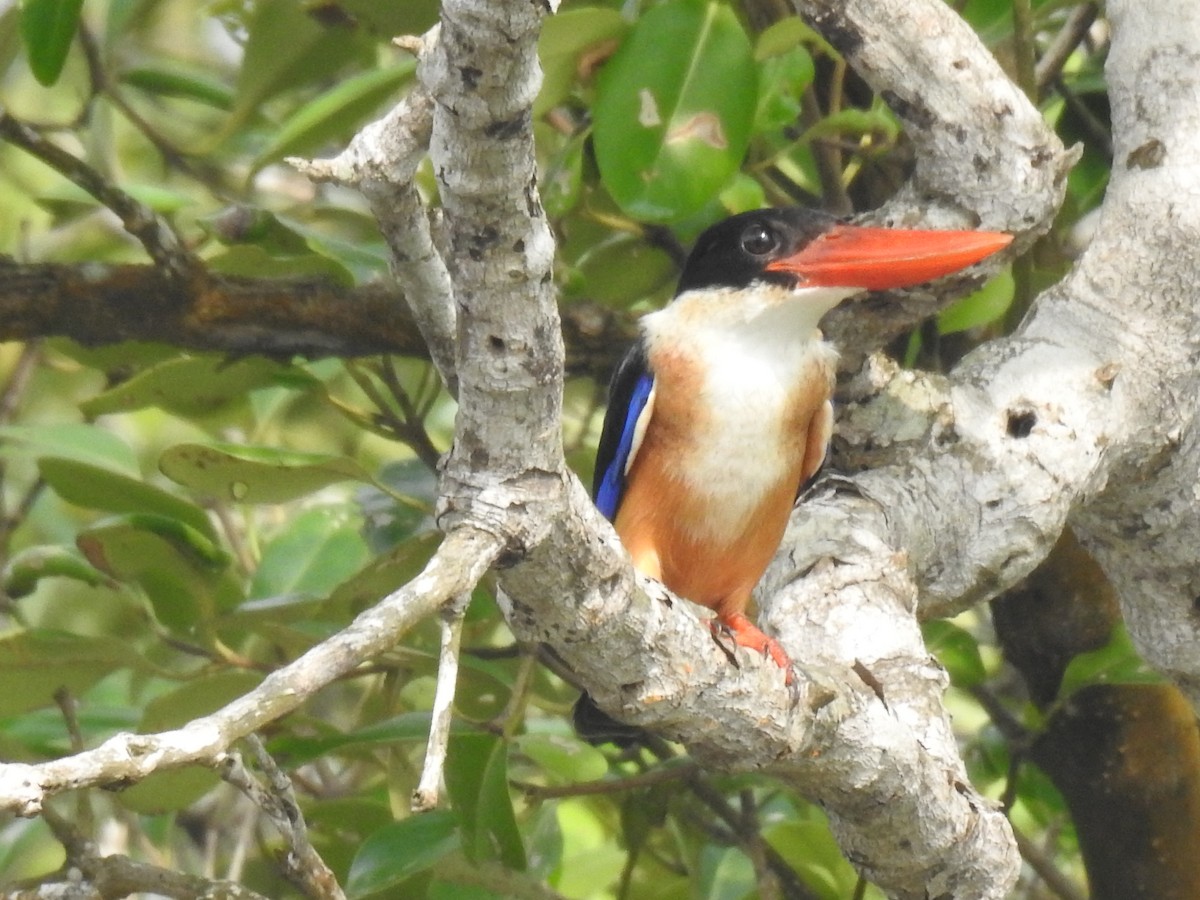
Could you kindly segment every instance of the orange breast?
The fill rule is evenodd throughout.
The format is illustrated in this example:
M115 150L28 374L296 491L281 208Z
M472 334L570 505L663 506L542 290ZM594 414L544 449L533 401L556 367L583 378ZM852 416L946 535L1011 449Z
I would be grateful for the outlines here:
M656 394L653 415L627 479L627 487L614 524L636 567L678 594L725 615L742 612L782 537L799 485L821 461L828 424L828 372L815 369L787 391L778 414L756 428L736 428L738 436L751 435L735 446L722 442L734 431L722 417L738 415L742 410L706 410L700 401L702 373L683 359L673 359L656 366ZM730 457L724 466L713 465L713 448Z

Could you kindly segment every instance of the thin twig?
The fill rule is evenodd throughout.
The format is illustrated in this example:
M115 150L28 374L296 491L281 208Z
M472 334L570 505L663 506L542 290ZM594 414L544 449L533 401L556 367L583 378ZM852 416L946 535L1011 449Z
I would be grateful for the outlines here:
M1028 728L1006 708L995 692L983 684L971 688L970 693L985 710L1001 734L1011 743L1024 744L1030 740L1031 734Z
M569 797L604 795L640 789L666 782L690 778L701 770L699 765L688 759L669 764L665 764L636 775L617 778L608 778L566 785L546 786L512 780L510 784L527 795L530 799L536 801Z
M403 417L403 425L398 431L404 441L430 470L436 472L442 454L433 443L425 426L425 413L421 410L428 405L416 402L404 388L400 380L392 358L386 356L380 368L380 377L391 393ZM432 395L436 397L436 390Z
M1035 69L1036 51L1034 40L1033 14L1031 0L1013 0L1012 8L1013 26L1013 47L1016 71L1015 76L1016 83L1028 97L1036 102L1037 92Z
M1081 4L1073 9L1063 27L1055 37L1038 62L1035 69L1035 81L1039 97L1061 75L1063 68L1073 52L1086 37L1098 14L1098 5L1092 1Z
M95 169L47 139L35 128L15 118L0 107L0 138L26 151L84 190L117 215L125 229L138 240L160 269L177 280L184 280L200 267L169 223L152 210L110 182Z
M753 791L747 788L739 792L740 822L738 829L738 834L754 834L757 839L743 843L744 851L750 859L754 869L760 900L780 900L782 890L778 875L770 865L765 850L769 845L761 838L761 825L758 814L758 806Z
M37 814L48 797L66 790L114 782L137 782L156 771L192 764L213 764L236 741L294 710L321 689L394 645L408 630L451 598L472 589L505 545L500 536L465 525L451 530L422 572L410 582L358 616L349 626L269 676L256 688L212 714L195 719L179 729L155 734L117 734L97 747L75 755L38 764L0 763L0 808L28 816Z
M1049 857L1015 826L1013 832L1015 836L1018 849L1022 857L1044 881L1048 889L1062 900L1087 900L1087 895L1082 891L1056 867L1053 860Z
M1087 139L1094 145L1111 161L1114 151L1110 127L1096 115L1065 82L1061 75L1053 80L1055 88L1071 111L1078 119L1079 123L1087 134Z
M61 687L54 692L54 699L62 714L69 736L72 752L80 752L84 747L84 742L78 719L78 701L67 687Z
M191 900L200 897L221 897L230 900L267 900L263 896L235 882L224 880L212 880L133 860L122 854L99 856L97 846L64 817L48 807L42 811L43 819L66 851L67 861L57 874L37 878L38 892L27 896L50 897L53 885L60 884L74 893L53 894L53 896L74 896L124 897L136 894L152 895ZM26 896L18 889L3 895L7 897ZM80 889L89 884L94 890L89 894Z
M825 141L812 141L810 146L817 169L822 188L823 205L826 210L835 214L844 215L852 211L853 207L842 180L842 155L837 146ZM823 115L814 90L811 86L802 93L802 113L801 118L806 131L822 119Z
M538 664L536 652L528 652L521 657L508 700L504 708L490 723L490 727L509 737L514 735L523 722L533 678Z
M171 143L131 106L109 77L104 67L103 60L92 31L81 22L78 31L79 40L87 63L93 101L97 95L103 94L117 111L122 114L154 147L167 164L193 177L199 177L194 167L184 157L181 151ZM209 166L209 178L199 179L207 183L217 174L215 169Z
M281 859L285 877L308 896L321 900L343 900L344 894L334 875L310 842L305 821L299 807L289 778L278 766L257 736L252 734L244 739L267 783L265 787L246 769L238 753L229 753L217 761L222 778L236 787L270 818L287 843L288 851Z
M788 863L762 836L756 819L749 824L742 814L731 806L724 796L698 772L688 778L689 787L693 794L724 822L747 854L760 854L776 879L785 900L817 900L818 895L805 884Z
M23 397L28 386L42 359L42 345L40 340L33 340L23 346L19 355L0 394L0 423L7 423L12 419Z
M464 615L471 596L468 591L454 598L443 606L440 617L441 639L437 680L425 760L420 779L411 799L411 807L414 812L422 812L436 808L439 802L451 724L451 714L456 691Z

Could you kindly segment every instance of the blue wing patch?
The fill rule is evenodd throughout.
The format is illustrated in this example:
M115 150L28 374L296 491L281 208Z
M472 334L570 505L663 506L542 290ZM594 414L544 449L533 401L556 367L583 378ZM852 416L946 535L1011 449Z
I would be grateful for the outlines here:
M645 408L654 386L653 375L643 370L634 384L624 409L624 419L621 425L619 439L597 483L595 491L595 502L602 514L611 521L615 518L624 492L626 471L633 451L638 422ZM617 417L621 416L621 410L610 406L603 431L611 434ZM600 463L607 454L602 451Z

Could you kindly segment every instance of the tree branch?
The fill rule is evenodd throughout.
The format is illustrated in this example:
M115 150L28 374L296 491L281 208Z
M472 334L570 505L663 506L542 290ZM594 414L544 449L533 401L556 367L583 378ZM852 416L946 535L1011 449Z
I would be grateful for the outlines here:
M364 128L338 157L331 160L305 161L291 158L291 164L318 181L334 181L360 190L367 199L392 252L392 271L412 310L432 358L451 394L457 394L457 374L455 364L456 317L453 286L442 255L435 249L426 209L411 179L429 144L432 126L433 102L423 84L419 83L386 117ZM436 29L424 38L405 44L424 59L436 44Z
M1117 586L1130 630L1146 658L1176 679L1197 700L1200 681L1200 636L1192 611L1200 569L1200 553L1188 537L1200 514L1188 500L1200 456L1192 397L1199 387L1191 350L1200 333L1191 295L1197 288L1190 252L1200 231L1200 213L1174 200L1195 190L1198 115L1173 113L1169 104L1148 102L1144 92L1172 84L1196 82L1186 47L1200 46L1200 11L1181 15L1122 4L1113 9L1116 28L1109 68L1118 155L1095 240L1067 278L1041 296L1018 335L981 347L961 364L948 381L893 373L881 375L879 404L849 409L838 429L844 438L870 437L879 448L873 470L830 486L805 504L785 542L784 559L767 585L775 590L825 556L846 557L846 535L865 531L907 554L894 563L897 572L912 572L920 586L922 615L945 615L992 596L1022 578L1044 557L1069 519ZM807 601L793 598L769 616L781 626Z
M286 879L307 896L321 900L345 900L345 896L333 873L310 842L307 827L295 796L290 780L268 753L261 740L255 735L247 735L245 741L268 784L263 785L252 775L237 752L220 754L214 763L222 779L234 786L263 811L286 841L287 851L278 857Z
M430 360L429 348L396 287L373 282L352 289L320 278L289 279L210 276L174 283L152 265L66 264L22 264L0 256L0 341L26 341L42 337L68 337L85 346L100 346L127 341L155 341L190 350L289 357L357 357L385 353ZM632 316L578 301L562 312L563 331L568 344L567 374L605 380L634 334Z
M16 119L0 107L0 138L28 152L89 193L118 216L125 229L140 242L165 277L184 282L197 268L197 263L168 222L148 207L110 183L97 171L44 137L33 127Z
M850 859L896 898L945 894L1002 898L1015 878L1019 860L1004 816L969 787L940 699L946 676L930 661L913 614L917 592L894 550L865 534L856 564L819 566L811 580L843 603L808 620L825 647L780 627L800 664L794 693L777 669L740 651L736 669L689 605L632 573L626 556L576 479L563 470L559 438L560 368L556 311L549 290L549 241L534 182L529 108L536 89L536 9L524 3L445 2L440 38L421 70L435 104L430 152L447 214L447 265L454 274L459 316L460 411L455 442L444 476L443 522L467 521L503 537L507 550L499 573L508 620L519 639L546 641L571 665L607 711L684 741L698 760L723 770L767 770L829 808ZM1049 148L1043 180L1024 178L1030 165L989 168L987 162L1003 152L988 147L984 161L993 189L983 204L990 224L1018 219L1016 230L1032 232L1046 225L1061 191L1065 159L1023 96L1011 87L964 24L951 17L940 25L955 41L923 48L924 32L903 45L886 24L860 37L856 53L869 60L868 48L899 50L906 78L913 54L921 56L908 110L915 115L925 79L944 74L923 55L951 50L967 70L980 72L977 89L929 119L923 144L931 154L950 151L938 138L986 121L987 140L997 140L997 117ZM940 216L961 216L973 203L957 190L980 182L970 158L954 178L939 175L939 158L926 178L947 191ZM1012 199L1026 188L1040 192L1034 200ZM831 10L823 23L832 28L838 11Z
M422 573L402 588L363 613L337 635L321 643L290 664L272 673L255 689L216 712L171 731L149 735L118 734L92 750L40 764L0 764L0 808L28 816L38 814L46 798L66 790L98 785L118 785L139 781L152 772L193 764L213 765L233 743L294 710L326 685L394 645L408 630L454 597L471 590L499 553L502 545L493 537L466 526L449 533Z
M1049 227L1065 193L1067 172L1078 157L1078 151L1066 151L1042 118L965 23L946 3L912 3L907 0L792 0L798 12L820 30L901 119L915 150L916 168L912 178L884 208L868 218L885 224L951 228L983 228L1012 232L1017 238L1008 258L1025 250ZM933 314L957 296L982 284L984 273L995 273L998 259L944 282L935 293L924 289L872 296L832 311L822 323L827 336L841 349L844 369L857 370L865 356Z
M37 887L29 890L6 890L4 896L10 900L62 900L66 898L97 898L122 897L144 893L173 898L220 897L230 900L265 900L263 896L233 881L215 881L134 860L123 854L100 855L96 844L79 831L75 823L48 808L42 811L44 819L66 851L67 861L58 876L53 875L40 879Z

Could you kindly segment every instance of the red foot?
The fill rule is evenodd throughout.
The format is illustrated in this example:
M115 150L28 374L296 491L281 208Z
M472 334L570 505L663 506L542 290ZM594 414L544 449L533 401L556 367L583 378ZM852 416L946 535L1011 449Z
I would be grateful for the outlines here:
M790 659L778 641L764 633L741 612L719 616L710 623L715 636L720 637L720 632L731 636L736 644L769 656L786 674L786 684L792 684L793 678Z

